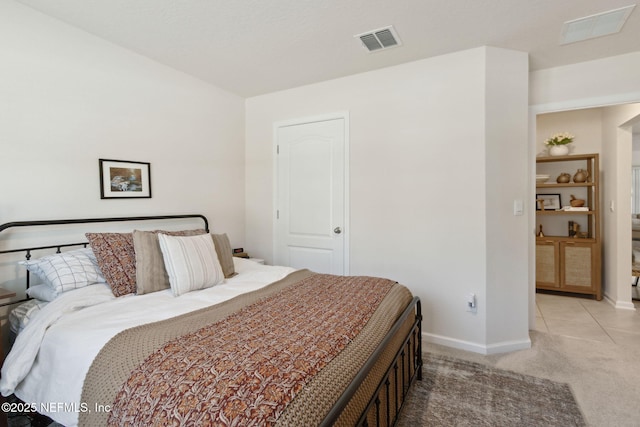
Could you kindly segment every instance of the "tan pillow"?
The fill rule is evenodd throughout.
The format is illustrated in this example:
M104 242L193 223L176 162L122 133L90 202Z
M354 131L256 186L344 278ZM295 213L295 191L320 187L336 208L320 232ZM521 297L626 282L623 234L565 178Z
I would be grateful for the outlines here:
M213 239L217 255L224 274L225 278L229 278L235 276L236 274L234 266L232 249L227 234L212 234Z
M140 295L163 290L170 287L169 277L165 268L163 256L158 240L157 234L160 233L175 236L190 236L207 234L206 230L203 229L172 232L158 230L152 231L146 231L134 230L132 234L135 253L136 294Z

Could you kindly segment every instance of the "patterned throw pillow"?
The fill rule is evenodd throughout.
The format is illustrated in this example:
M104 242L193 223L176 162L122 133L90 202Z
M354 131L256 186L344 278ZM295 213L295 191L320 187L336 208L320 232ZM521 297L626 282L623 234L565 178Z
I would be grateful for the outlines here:
M136 292L136 281L135 256L132 233L87 233L85 234L96 257L99 266L114 295L117 297Z
M212 238L208 235L185 237L178 237L159 234L158 238L173 294L179 296L185 293L210 287L220 283L225 279L218 259Z

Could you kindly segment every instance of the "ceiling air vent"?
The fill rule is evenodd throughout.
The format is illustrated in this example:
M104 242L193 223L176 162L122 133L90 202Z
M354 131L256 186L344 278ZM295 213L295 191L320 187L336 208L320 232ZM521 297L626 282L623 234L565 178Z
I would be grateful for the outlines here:
M397 35L393 26L386 27L364 33L355 36L353 37L359 38L363 45L369 52L373 52L394 47L401 45L401 41Z
M629 6L565 22L563 26L561 37L560 44L567 44L620 32L627 19L636 5Z

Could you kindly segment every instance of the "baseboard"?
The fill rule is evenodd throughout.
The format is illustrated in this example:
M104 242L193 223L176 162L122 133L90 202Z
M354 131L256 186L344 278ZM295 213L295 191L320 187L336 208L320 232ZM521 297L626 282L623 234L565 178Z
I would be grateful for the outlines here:
M423 332L422 336L424 342L436 344L454 348L486 355L493 354L504 353L532 348L530 339L518 341L509 341L495 344L485 345L444 336Z
M605 301L615 308L618 309L628 310L635 311L636 309L632 301L630 302L628 301L614 300L611 298L606 294L603 295Z

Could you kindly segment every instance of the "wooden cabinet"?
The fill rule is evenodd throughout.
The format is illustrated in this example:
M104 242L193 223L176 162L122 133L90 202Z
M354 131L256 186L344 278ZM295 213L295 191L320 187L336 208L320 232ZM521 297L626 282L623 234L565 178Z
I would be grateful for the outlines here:
M536 199L558 200L557 206L548 207L538 205L536 213L537 230L536 245L536 289L542 289L593 295L598 300L602 299L600 214L598 154L577 155L537 158L537 174L550 175L546 182L536 182ZM585 200L583 210L567 210L571 199ZM574 182L573 177L579 169L587 171L589 178L584 182ZM563 172L573 176L569 183L557 183L556 179Z

